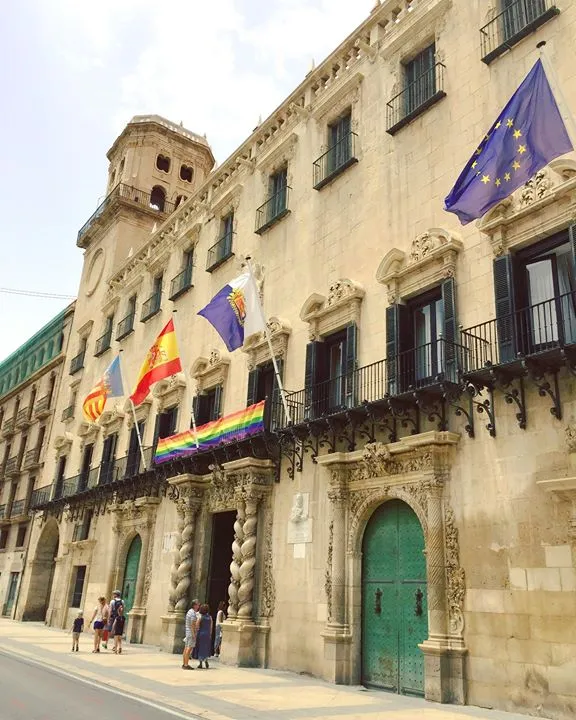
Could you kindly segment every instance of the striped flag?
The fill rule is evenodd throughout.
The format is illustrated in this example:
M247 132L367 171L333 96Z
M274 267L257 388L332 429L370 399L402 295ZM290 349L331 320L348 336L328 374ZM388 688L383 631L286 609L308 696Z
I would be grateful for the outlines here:
M163 329L150 349L142 366L135 390L130 398L135 406L140 404L147 396L152 385L157 382L181 371L182 369L177 344L173 320L171 319Z
M101 378L87 396L83 403L83 413L88 422L96 422L103 413L106 401L108 397L121 397L124 393L120 365L120 359L118 355L108 367Z

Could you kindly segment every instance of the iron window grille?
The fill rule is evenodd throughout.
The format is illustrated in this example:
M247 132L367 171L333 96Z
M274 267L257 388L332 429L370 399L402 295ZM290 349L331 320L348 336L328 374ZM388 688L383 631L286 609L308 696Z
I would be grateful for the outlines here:
M145 322L151 318L159 312L161 307L161 289L157 289L143 304L142 307L141 322Z
M101 336L97 339L96 343L95 356L97 357L101 355L105 352L111 347L112 333L112 327Z
M290 212L288 206L290 187L285 185L276 192L263 204L256 210L256 222L255 233L262 234L273 225L280 220Z
M85 349L72 358L70 365L70 369L69 374L73 375L79 371L84 367Z
M123 339L133 332L134 324L135 312L131 312L118 323L117 329L116 340L119 341Z
M408 84L406 88L391 99L387 104L387 133L393 135L433 105L446 96L444 89L444 75L445 67L441 62L436 62L413 81Z
M192 265L190 264L174 277L171 282L169 299L172 301L176 299L185 292L192 287Z
M356 144L357 134L351 131L333 144L330 148L313 163L314 189L319 190L337 177L349 167L358 161L356 154Z
M206 270L210 273L235 254L232 251L234 231L229 231L224 234L214 245L209 248L207 258L207 265Z

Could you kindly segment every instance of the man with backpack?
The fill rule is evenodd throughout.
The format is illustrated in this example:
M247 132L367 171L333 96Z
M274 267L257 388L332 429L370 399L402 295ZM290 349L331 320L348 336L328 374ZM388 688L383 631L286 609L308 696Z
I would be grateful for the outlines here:
M113 598L110 603L109 608L108 624L107 628L109 633L112 634L115 622L119 614L119 609L122 608L122 615L124 611L124 603L121 597L121 592L118 590L114 590L113 594ZM116 651L115 647L114 649L115 653Z

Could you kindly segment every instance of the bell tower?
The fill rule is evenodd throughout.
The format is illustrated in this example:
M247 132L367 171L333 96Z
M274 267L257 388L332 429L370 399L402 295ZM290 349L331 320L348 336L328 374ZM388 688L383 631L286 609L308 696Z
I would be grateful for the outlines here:
M107 152L109 164L106 196L78 233L77 245L86 250L93 249L95 245L105 246L109 260L107 271L113 273L126 259L131 251L135 254L149 237L155 225L159 225L201 185L214 166L214 157L205 138L157 115L134 116Z

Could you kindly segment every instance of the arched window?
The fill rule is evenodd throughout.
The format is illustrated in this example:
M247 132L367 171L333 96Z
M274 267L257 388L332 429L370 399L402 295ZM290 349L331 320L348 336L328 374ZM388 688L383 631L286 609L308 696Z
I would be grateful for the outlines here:
M115 185L116 172L113 169L110 175L110 182L109 184L112 189Z
M119 183L121 180L125 165L125 159L124 157L121 161L119 166L118 179Z
M150 207L159 211L163 212L165 207L166 195L165 190L160 186L154 186L151 193L150 198Z
M170 169L170 162L171 164L170 158L164 155L159 154L156 159L156 168L164 172L168 173Z
M176 199L175 200L174 207L176 208L187 199L185 195L177 195Z
M182 164L180 170L180 179L186 182L191 183L193 178L193 168L189 166Z

